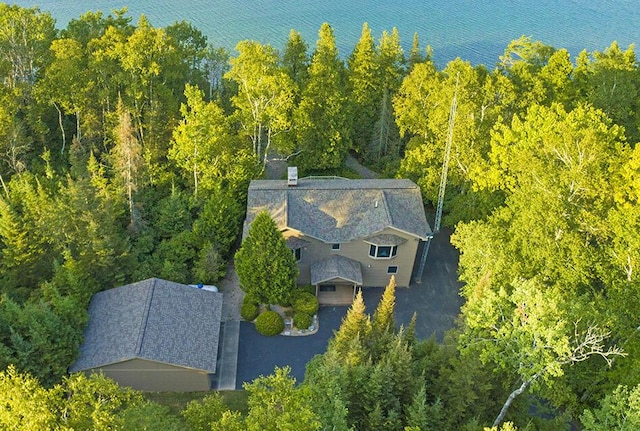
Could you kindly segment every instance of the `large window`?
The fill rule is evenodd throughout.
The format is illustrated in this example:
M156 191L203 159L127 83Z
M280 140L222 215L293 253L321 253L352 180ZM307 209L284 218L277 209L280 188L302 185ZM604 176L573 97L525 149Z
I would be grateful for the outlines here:
M373 258L379 258L383 259L386 258L388 259L396 256L397 252L397 246L385 245L378 245L370 244L369 256Z

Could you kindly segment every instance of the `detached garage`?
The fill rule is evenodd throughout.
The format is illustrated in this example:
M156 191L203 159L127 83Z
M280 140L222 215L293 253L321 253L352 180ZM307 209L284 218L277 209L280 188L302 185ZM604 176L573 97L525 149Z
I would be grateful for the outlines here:
M223 294L154 278L143 281L97 293L92 298L89 309L89 320L79 358L70 368L70 372L102 373L122 385L145 391L202 391L211 389L215 380Z

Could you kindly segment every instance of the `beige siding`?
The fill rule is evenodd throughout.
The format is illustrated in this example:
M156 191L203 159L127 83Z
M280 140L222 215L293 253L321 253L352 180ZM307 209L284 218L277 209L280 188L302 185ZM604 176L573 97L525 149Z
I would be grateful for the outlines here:
M341 244L340 250L332 250L332 245L305 236L297 231L289 230L284 232L284 237L297 236L309 242L302 250L301 258L299 262L300 274L298 280L299 284L310 284L310 267L312 263L329 257L334 254L338 254L360 262L363 276L363 286L370 287L383 286L387 285L391 276L387 271L389 266L397 266L396 283L397 287L408 287L411 280L411 275L418 247L419 240L413 236L392 228L388 228L375 234L393 234L406 239L404 243L398 246L397 255L389 259L376 259L369 257L369 250L370 244L361 239Z
M101 372L106 376L112 378L122 386L128 386L138 390L154 392L163 391L177 392L204 391L210 390L210 375L206 372L140 359L134 359L87 371L87 375L93 372Z
M317 294L318 300L321 305L351 305L353 302L355 294L354 286L352 285L339 284L340 282L335 285L336 290L333 292L328 292L318 291ZM331 282L326 283L331 285Z

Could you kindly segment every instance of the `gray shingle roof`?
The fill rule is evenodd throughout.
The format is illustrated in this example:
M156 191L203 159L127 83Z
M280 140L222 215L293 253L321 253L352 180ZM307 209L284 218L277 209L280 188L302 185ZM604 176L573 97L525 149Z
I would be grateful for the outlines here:
M70 368L71 372L86 370L136 358L145 359L214 373L216 368L222 305L222 294L203 290L155 278L97 293L93 296L89 308L89 320L79 358Z
M431 230L426 219L419 187L411 181L406 179L300 179L296 187L289 187L286 180L255 180L251 182L248 192L247 213L245 224L245 237L252 219L262 210L268 211L281 229L290 228L328 243L339 243L367 237L379 232L388 227L392 227L425 240Z
M313 263L310 268L311 276L311 284L316 285L330 280L339 279L351 282L358 285L362 285L363 281L361 267L360 263L344 256L338 255L334 255L323 260Z
M397 235L389 234L378 234L365 239L366 242L376 245L380 245L395 246L400 245L406 242L406 239Z

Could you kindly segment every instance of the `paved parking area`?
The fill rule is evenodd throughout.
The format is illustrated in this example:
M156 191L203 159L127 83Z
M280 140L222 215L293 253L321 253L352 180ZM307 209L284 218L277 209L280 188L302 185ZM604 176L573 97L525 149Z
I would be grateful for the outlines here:
M348 308L349 307L322 307L319 311L319 328L316 334L308 336L286 336L268 337L260 335L255 329L253 324L246 322L240 322L240 340L238 352L238 361L236 385L238 389L242 388L242 383L251 381L259 376L272 374L276 366L282 367L286 365L291 367L291 375L295 377L299 383L303 381L306 364L314 355L324 353L334 330L338 328Z
M426 265L421 283L413 285L409 288L397 288L396 293L396 323L405 325L409 323L414 312L417 313L416 334L418 338L424 339L434 336L440 341L445 331L453 327L463 301L459 294L460 284L457 280L458 253L449 241L451 230L444 229L432 240ZM249 382L261 375L270 375L276 366L290 365L292 374L299 382L303 381L306 363L315 355L323 353L334 330L338 329L348 307L322 307L319 313L319 331L312 336L294 337L266 337L258 334L253 325L246 322L240 322L236 386L239 390L244 382ZM365 288L363 293L368 312L373 313L384 288Z

